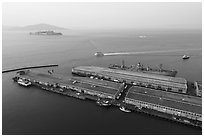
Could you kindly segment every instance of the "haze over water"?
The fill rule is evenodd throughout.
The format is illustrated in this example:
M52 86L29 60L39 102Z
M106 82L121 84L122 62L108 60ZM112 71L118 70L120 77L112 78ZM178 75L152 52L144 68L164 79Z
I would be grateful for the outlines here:
M202 36L200 31L187 30L183 31L171 31L159 30L155 31L149 30L107 30L105 31L62 31L63 36L34 36L28 35L28 31L4 31L2 34L3 38L2 47L2 69L4 70L18 67L51 64L59 64L59 68L55 68L55 73L59 73L67 76L71 76L71 68L75 66L84 65L90 65L106 67L110 64L121 64L123 59L127 65L137 64L140 60L145 66L156 67L162 62L164 69L174 69L178 71L177 77L181 77L185 78L189 81L202 81ZM196 128L154 117L145 114L135 113L125 113L114 107L108 108L99 107L92 101L85 101L50 93L34 87L26 88L20 86L13 82L11 78L15 76L15 72L2 74L2 123L3 134L202 134L201 130ZM153 54L105 56L100 58L95 57L93 53L98 52L147 52L156 51L160 53ZM188 60L181 60L184 53L192 57ZM46 73L48 69L37 69ZM174 52L161 52L158 51L173 51Z

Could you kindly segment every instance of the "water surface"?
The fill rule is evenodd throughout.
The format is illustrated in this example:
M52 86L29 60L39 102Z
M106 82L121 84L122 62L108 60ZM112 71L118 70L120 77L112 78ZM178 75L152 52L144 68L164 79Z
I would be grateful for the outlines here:
M106 67L111 63L119 64L124 60L127 65L137 64L140 60L145 66L156 67L162 62L164 68L169 69L176 69L178 72L177 76L186 78L188 81L202 80L202 36L200 32L184 31L144 31L126 31L103 31L97 32L83 31L72 34L68 31L64 31L62 36L31 36L25 31L12 32L12 31L3 32L2 57L2 68L3 70L25 66L52 64L59 64L59 67L55 69L55 73L60 73L66 76L71 76L71 68L80 65L93 65ZM201 134L201 129L199 129L148 115L137 113L125 113L114 107L108 108L99 107L93 102L80 100L51 93L33 87L25 88L18 85L10 79L16 74L14 72L2 74L2 126L3 134ZM101 58L94 57L94 53L98 51L105 52L138 52L161 51L166 51L171 50L176 52L157 53L149 55L137 55L105 56ZM183 54L191 55L190 59L185 61L181 59ZM44 68L38 70L45 72L48 70ZM145 38L139 36L146 36ZM183 49L186 51L181 51Z

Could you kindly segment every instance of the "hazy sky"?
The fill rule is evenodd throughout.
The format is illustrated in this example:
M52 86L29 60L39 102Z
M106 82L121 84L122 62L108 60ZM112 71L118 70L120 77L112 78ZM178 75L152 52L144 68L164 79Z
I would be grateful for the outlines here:
M31 25L41 23L46 23L58 26L69 28L80 28L84 29L95 28L139 28L143 29L144 28L189 28L189 29L200 28L202 27L202 3L170 3L164 2L166 3L3 3L2 24L5 25L16 26L20 26Z

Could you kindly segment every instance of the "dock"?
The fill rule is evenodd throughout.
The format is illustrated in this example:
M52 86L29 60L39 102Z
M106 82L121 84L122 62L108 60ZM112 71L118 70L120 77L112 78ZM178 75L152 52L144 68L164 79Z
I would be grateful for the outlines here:
M160 89L156 89L140 85L134 85L134 83L126 81L119 81L123 78L130 77L123 74L122 78L117 77L117 80L113 75L109 75L109 79L101 73L100 74L89 70L88 72L82 71L77 71L77 76L75 70L71 70L75 74L72 76L66 76L53 73L42 73L35 71L28 70L24 70L17 73L17 75L12 79L18 83L19 80L24 81L29 81L31 84L28 86L35 86L47 91L57 93L63 95L80 99L84 100L87 99L91 100L95 102L101 106L114 106L119 108L123 107L129 111L135 112L139 112L149 114L158 117L175 121L189 125L197 127L202 127L202 101L201 97L196 95L192 96L185 93L181 93L172 91L168 91ZM187 83L185 79L178 78L176 82L179 82L185 84ZM170 79L167 76L166 80ZM127 79L130 81L132 79Z
M107 68L92 66L80 66L72 68L72 73L77 75L84 76L95 76L108 79L115 81L124 82L130 84L138 85L142 85L147 87L160 88L167 91L171 91L175 92L186 93L187 89L187 81L183 78L166 76L156 75L138 72L134 72L123 70L115 70Z
M46 88L47 87L51 87L61 91L74 90L81 93L86 93L91 95L96 96L103 98L115 99L119 93L119 92L123 90L124 84L109 82L101 80L93 80L91 79L87 80L87 78L79 77L67 77L60 75L54 75L36 72L28 70L24 72L26 73L20 75L15 78L18 79L25 79L29 81L34 85L39 84Z

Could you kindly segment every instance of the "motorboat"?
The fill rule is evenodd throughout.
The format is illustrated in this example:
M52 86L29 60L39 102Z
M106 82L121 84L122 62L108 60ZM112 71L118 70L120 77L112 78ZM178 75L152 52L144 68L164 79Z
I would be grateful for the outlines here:
M126 113L132 112L124 107L120 107L120 110L124 112L128 112Z

